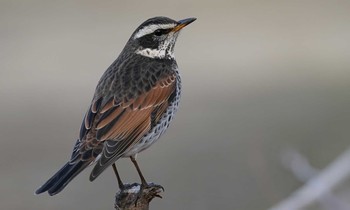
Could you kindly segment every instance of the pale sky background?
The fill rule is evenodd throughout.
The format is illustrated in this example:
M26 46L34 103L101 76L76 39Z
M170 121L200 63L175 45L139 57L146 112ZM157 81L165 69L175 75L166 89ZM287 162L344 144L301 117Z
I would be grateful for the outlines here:
M311 0L303 1L254 0L246 1L187 1L183 0L169 1L78 1L0 0L0 104L0 208L8 210L34 209L38 210L87 209L112 209L117 185L112 169L108 169L94 182L89 182L88 178L91 168L86 169L59 194L52 197L45 195L35 196L33 192L64 164L68 159L79 130L82 117L88 107L98 80L107 67L113 62L136 27L148 18L160 15L178 19L197 16L198 20L183 30L178 40L175 52L183 79L183 95L179 111L169 130L153 147L139 155L139 164L147 180L165 186L164 198L152 201L151 209L222 209L255 210L266 209L287 196L302 185L281 164L281 153L289 148L296 148L309 158L316 167L323 168L349 146L350 128L350 1ZM128 182L140 182L130 160L117 161L122 178ZM320 209L315 205L309 209Z

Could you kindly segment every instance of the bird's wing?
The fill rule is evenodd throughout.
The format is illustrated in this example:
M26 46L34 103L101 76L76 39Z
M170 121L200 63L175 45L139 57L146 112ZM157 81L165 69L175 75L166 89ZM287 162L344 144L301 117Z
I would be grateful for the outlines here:
M99 98L94 102L84 120L82 128L81 135L95 135L95 138L92 138L84 142L86 150L90 148L98 148L97 144L103 145L101 156L91 174L90 179L92 181L107 167L114 162L130 148L140 140L142 136L146 134L151 129L152 125L157 124L157 123L168 106L168 100L176 91L176 77L174 73L163 77L154 83L153 87L133 98L129 99L125 98L119 102L113 97L106 103L100 107Z
M102 98L98 99L99 100L94 100L85 115L80 129L80 133L79 137L74 146L70 161L69 160L70 164L74 164L80 161L88 162L90 163L94 161L97 156L101 153L103 146L96 138L96 130L93 125L98 119L100 114L98 110L102 107L101 106Z

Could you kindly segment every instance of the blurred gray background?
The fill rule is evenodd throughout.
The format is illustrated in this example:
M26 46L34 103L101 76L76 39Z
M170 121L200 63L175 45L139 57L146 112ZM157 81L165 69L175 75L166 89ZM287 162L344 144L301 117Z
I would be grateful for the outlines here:
M306 155L316 167L323 168L349 146L350 128L350 1L327 1L321 0L299 1L233 1L187 1L183 0L167 1L36 1L0 0L0 168L0 208L8 210L35 209L112 209L117 185L112 169L108 169L94 182L88 182L89 168L82 173L61 193L53 197L46 195L35 196L34 191L64 164L68 159L79 130L82 117L88 107L98 80L107 67L113 62L136 27L147 18L162 15L177 19L197 16L198 20L182 31L176 46L176 55L183 79L183 95L180 109L171 127L158 143L138 156L140 165L148 181L153 181L165 187L164 198L152 201L152 209L226 209L251 210L267 209L303 185L281 166L281 153L291 147L296 148ZM128 159L117 161L123 178L126 182L139 182L137 173Z

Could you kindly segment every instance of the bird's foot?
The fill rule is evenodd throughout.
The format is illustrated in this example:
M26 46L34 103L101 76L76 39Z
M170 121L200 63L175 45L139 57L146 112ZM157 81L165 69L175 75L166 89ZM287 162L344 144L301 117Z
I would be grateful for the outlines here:
M159 194L165 189L161 186L153 183L147 183L146 187L141 184L136 183L130 184L125 183L123 189L121 189L117 192L116 197L115 208L118 209L123 209L119 207L130 207L134 206L134 207L138 206L138 207L148 205L151 200L156 197L161 198L163 197Z
M136 207L139 201L140 200L145 199L142 197L146 196L146 199L150 201L155 197L162 198L162 197L160 194L161 191L165 192L164 191L164 187L161 187L163 186L152 183L142 183L144 184L140 184L140 188L138 193L137 194L135 201L134 202Z

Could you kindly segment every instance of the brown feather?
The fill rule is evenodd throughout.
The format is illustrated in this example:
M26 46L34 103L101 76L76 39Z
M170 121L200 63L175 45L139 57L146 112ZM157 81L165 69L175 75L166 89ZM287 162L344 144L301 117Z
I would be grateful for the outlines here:
M85 116L84 120L84 124L86 129L90 129L91 127L91 126L88 120L88 115L90 111L89 109Z
M110 140L121 141L124 139L128 139L131 135L135 135L139 137L135 139L135 136L133 136L135 140L149 131L151 124L151 113L156 110L157 111L155 119L157 122L168 106L168 99L175 89L175 77L171 75L160 80L148 91L140 95L136 98L128 99L125 98L119 107L114 106L114 100L109 101L100 111L101 114L105 113L112 108L115 107L115 110L106 117L97 122L96 127L97 130L101 130L109 125L111 127L104 130L100 137L100 141ZM119 117L115 123L115 119ZM114 124L108 125L113 122Z
M111 99L110 100L110 101L104 105L104 106L100 111L100 113L104 113L114 106L114 102L115 103L113 98Z
M164 103L160 105L156 111L155 118L155 120L153 121L157 122L159 121L163 113L164 113L168 106L168 102L164 102Z
M105 118L100 121L99 122L96 126L97 131L99 129L100 129L108 124L114 119L122 113L123 109L119 107L119 108L116 109L110 114ZM108 109L104 110L107 111L107 110Z

